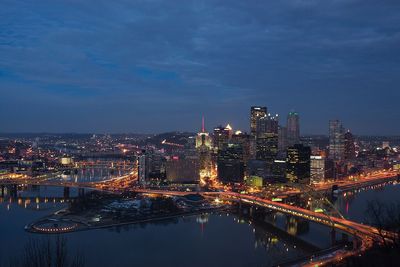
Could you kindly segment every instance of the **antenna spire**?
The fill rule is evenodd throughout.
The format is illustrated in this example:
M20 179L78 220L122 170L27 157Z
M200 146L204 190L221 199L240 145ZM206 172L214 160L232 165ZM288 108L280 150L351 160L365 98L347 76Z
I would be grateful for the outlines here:
M205 131L205 127L204 118L204 114L202 117L202 130L203 134Z

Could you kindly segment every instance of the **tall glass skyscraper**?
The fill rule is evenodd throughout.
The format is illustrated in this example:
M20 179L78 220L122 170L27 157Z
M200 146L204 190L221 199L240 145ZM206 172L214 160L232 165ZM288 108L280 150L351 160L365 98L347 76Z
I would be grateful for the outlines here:
M330 120L329 123L329 158L336 160L338 160L343 159L344 155L344 129L341 122L338 120Z
M257 132L259 128L258 123L259 125L259 119L267 116L267 107L253 106L251 107L250 122L250 135L255 138L257 136Z
M256 106L252 106L251 108L250 121L250 154L251 158L255 158L256 154L256 148L257 136L259 135L260 127L260 119L262 118L266 118L267 116L267 107Z
M287 121L287 142L289 146L293 146L295 144L299 144L300 142L300 133L299 116L297 112L291 112L288 114Z

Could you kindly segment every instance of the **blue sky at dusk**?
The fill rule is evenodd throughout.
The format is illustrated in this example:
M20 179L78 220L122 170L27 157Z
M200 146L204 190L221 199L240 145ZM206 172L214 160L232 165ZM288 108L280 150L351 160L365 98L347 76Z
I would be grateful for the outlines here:
M161 132L175 130L197 131L201 125L201 115L205 116L207 129L229 122L236 128L248 131L250 105L266 105L271 113L278 113L284 125L288 111L294 110L300 113L302 133L327 133L329 119L339 119L356 134L400 134L399 111L400 94L400 1L396 0L279 0L250 1L236 0L223 1L157 0L142 1L122 0L69 1L47 0L22 1L12 0L0 0L0 132Z

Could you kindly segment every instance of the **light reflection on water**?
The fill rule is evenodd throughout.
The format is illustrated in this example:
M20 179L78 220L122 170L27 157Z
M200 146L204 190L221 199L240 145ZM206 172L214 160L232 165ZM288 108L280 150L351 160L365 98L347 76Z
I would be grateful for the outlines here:
M308 250L289 237L280 235L272 229L233 215L222 215L213 214L191 217L187 217L147 224L138 224L107 229L73 233L66 235L70 249L74 251L78 250L83 252L86 258L87 266L131 266L132 261L138 266L267 266L307 254ZM17 193L5 190L5 196L0 198L0 224L3 242L0 243L0 258L3 263L11 256L18 256L21 252L24 245L30 237L36 237L40 235L27 233L23 229L25 225L54 211L67 207L68 202L79 196L78 189L70 188L67 196L64 188L60 187L28 186L18 188ZM377 198L383 201L400 201L397 184L389 184L384 186L370 188L359 192L342 194L335 203L345 216L351 219L362 221L367 201ZM305 240L321 247L329 246L329 232L325 227L312 223L304 222L275 213L272 223L284 230Z

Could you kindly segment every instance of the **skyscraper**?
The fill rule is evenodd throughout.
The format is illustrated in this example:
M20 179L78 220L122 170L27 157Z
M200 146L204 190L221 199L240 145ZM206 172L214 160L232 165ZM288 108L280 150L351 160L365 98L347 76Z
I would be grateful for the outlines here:
M297 112L289 112L287 119L287 141L289 146L294 146L292 145L296 144L300 143L300 133L299 116Z
M344 158L347 159L354 159L356 155L355 151L355 147L354 138L353 134L348 130L344 135Z
M242 148L243 152L243 159L245 166L250 158L250 144L249 139L250 141L250 136L246 133L242 133L241 131L237 131L232 135L231 142L235 144L239 144Z
M213 145L215 150L217 151L222 150L224 146L228 143L231 138L233 134L233 131L230 125L228 124L226 127L220 126L214 128L213 137Z
M138 180L141 185L145 185L147 183L149 170L148 158L145 150L143 150L141 155L138 156Z
M315 156L311 156L310 159L310 173L311 183L316 183L323 182L325 178L325 158L322 156L319 155Z
M243 182L244 176L244 170L243 149L240 144L233 143L229 143L220 153L218 160L218 179L223 182Z
M278 116L272 116L270 114L259 118L257 125L258 126L256 140L256 158L260 160L265 160L271 163L276 157L278 153Z
M258 124L259 118L268 116L267 115L267 107L253 106L251 107L250 126L250 134L252 137L256 137L257 135Z
M287 128L282 126L279 126L278 129L278 150L279 152L283 152L286 151L288 145L287 142Z
M211 149L211 137L210 137L208 132L206 132L205 127L204 117L202 117L202 126L201 131L197 134L196 139L196 148L198 148L202 146L204 146L210 149Z
M308 183L310 178L310 161L311 151L310 147L303 146L302 144L296 144L287 149L287 160L286 158L287 167L286 178L291 182L297 182Z
M256 142L258 134L258 132L260 128L259 124L260 118L265 118L267 115L267 107L256 106L252 106L251 108L250 121L250 152L251 158L255 158L256 156Z
M344 155L344 129L340 121L338 120L330 120L329 123L329 158L336 160L338 160L343 159Z
M205 129L204 118L203 116L202 121L202 127L201 132L198 133L196 139L196 149L198 154L199 162L199 168L200 178L210 177L211 175L212 164L211 153L212 144L211 143L211 138Z

